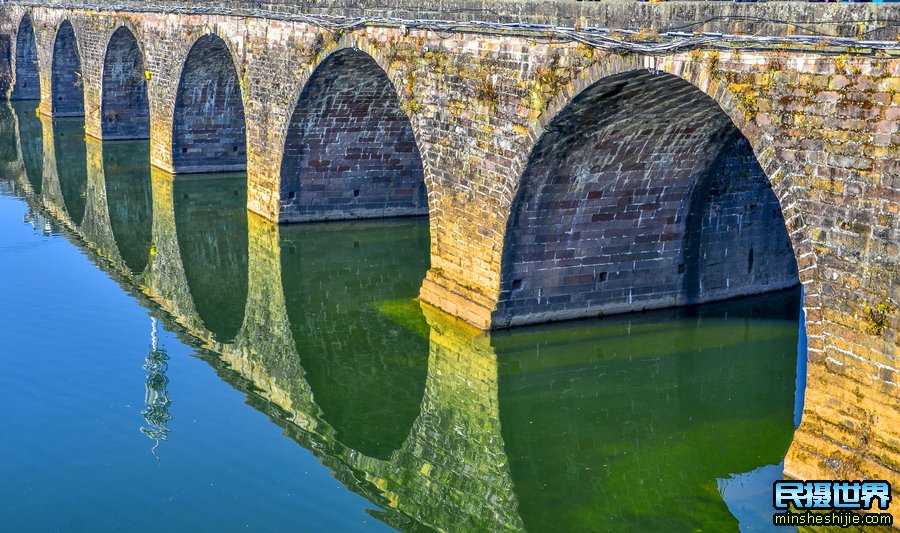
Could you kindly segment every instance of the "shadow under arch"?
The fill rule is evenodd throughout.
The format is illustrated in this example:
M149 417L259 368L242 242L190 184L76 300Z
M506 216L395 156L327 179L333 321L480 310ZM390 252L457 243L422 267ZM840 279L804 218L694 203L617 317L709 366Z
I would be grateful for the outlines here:
M405 442L420 411L428 369L428 327L414 298L428 265L428 224L423 220L385 220L284 226L279 228L282 287L291 334L311 391L326 423L334 429L337 441L371 458L386 460Z
M22 16L16 35L15 60L15 81L10 94L10 100L40 100L40 81L37 54L34 31L30 15L27 13Z
M248 241L246 201L246 174L199 174L174 178L172 185L175 233L188 290L196 312L205 327L217 342L226 343L236 338L243 324L248 291Z
M150 119L149 105L143 55L133 32L127 26L120 26L112 35L107 44L103 65L101 89L101 131L103 140L124 139L149 139Z
M402 108L396 89L379 63L367 53L354 47L337 49L320 62L303 86L292 113L286 134L281 164L280 205L279 222L331 219L371 218L428 214L423 165L410 119Z
M779 202L746 139L718 103L689 82L677 76L637 69L600 77L549 118L528 159L509 214L502 258L499 300L492 321L498 327L698 303L787 288L799 283L795 257Z
M84 116L84 103L83 80L81 69L81 62L76 35L70 20L65 20L59 25L54 43L51 73L51 113L55 118Z
M188 53L181 70L173 117L172 148L172 165L175 173L192 173L244 171L246 167L246 129L243 103L238 75L230 50L222 38L208 33L196 40Z

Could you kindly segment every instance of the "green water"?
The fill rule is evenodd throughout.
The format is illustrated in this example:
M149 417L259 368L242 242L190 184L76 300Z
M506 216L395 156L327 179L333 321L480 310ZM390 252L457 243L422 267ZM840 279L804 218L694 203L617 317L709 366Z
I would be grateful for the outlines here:
M25 103L0 114L0 277L4 281L0 312L3 372L0 376L0 530L79 531L306 531L430 530L627 531L763 531L771 529L771 489L794 431L800 290L686 310L656 312L483 334L414 300L429 264L427 219L308 224L277 228L246 212L245 175L168 176L149 167L148 142L88 142L70 122L39 120Z

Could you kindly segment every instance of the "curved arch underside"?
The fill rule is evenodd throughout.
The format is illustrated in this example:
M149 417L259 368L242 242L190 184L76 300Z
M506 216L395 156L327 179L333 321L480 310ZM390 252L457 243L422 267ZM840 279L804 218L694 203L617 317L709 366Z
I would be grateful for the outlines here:
M40 100L40 83L34 32L30 18L26 15L20 22L16 38L15 65L15 80L10 97L13 100Z
M230 171L243 171L246 167L246 142L244 112L239 79L229 50L224 41L217 36L205 35L195 42L184 63L175 104L172 149L174 171L188 173Z
M384 71L371 57L361 51L346 49L333 54L321 64L304 87L292 116L287 135L281 169L281 222L343 218L365 218L427 214L427 202L422 163L410 121L402 109L396 91Z
M716 102L679 77L639 71L605 78L580 94L551 123L530 156L510 216L504 248L499 302L493 320L499 326L698 303L780 289L798 284L796 263L778 201L750 146Z
M104 63L102 83L102 135L104 139L149 139L150 118L146 79L141 51L133 34L124 26L116 30L109 42Z
M54 117L71 117L84 115L84 107L83 84L81 69L81 63L74 29L69 21L65 21L60 25L54 45L51 78L52 99L51 112Z

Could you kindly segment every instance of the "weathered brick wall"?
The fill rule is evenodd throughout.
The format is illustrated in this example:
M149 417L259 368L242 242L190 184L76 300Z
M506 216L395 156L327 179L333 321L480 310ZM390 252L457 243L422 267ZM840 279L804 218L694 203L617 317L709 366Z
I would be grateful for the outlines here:
M799 279L792 246L786 232L780 206L763 171L745 138L738 134L728 138L717 160L693 191L687 218L681 263L685 270L683 291L688 302L714 300L797 285Z
M742 189L750 181L768 184L763 172L744 177L720 161L739 136L730 120L713 101L679 78L645 72L608 77L584 92L553 121L532 154L524 174L506 232L499 300L491 321L497 326L695 303L780 289L798 283L791 247L774 196L762 200L776 205L776 224L766 224L772 217L772 210L747 212L746 223L772 231L753 240L770 240L772 255L754 269L747 267L747 253L737 242L752 237L740 226L732 232L727 203L709 183L713 178ZM722 256L706 258L689 249L690 216L695 218L704 253ZM711 201L697 205L691 200L699 188L712 195Z
M195 43L185 62L176 100L172 149L173 169L177 172L207 172L244 170L246 166L245 122L239 80L226 45L219 37L203 36Z
M118 139L149 139L150 121L147 88L142 53L134 36L126 26L117 29L107 45L102 77L102 104L101 108L102 136L103 140Z
M15 100L38 100L40 96L40 83L37 65L37 52L35 46L35 38L30 19L26 14L21 20L15 33L14 64L15 74L10 99Z
M421 160L409 120L401 108L396 92L381 67L364 52L343 50L332 55L315 71L300 96L289 126L281 168L281 206L279 220L283 222L335 218L344 219L427 214L426 194Z
M54 117L69 117L80 116L84 114L84 106L83 81L81 75L81 63L77 47L76 38L71 23L64 21L57 33L53 48L51 75L51 112Z

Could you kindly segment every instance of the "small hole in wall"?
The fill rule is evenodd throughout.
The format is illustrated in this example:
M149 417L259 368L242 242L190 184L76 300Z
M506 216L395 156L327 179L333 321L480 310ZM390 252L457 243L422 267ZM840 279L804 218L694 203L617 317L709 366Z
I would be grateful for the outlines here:
M684 273L686 269L685 264L679 264L678 267L678 272L679 274L683 274Z
M185 147L184 146L181 150L182 155L183 154L187 153L188 149Z
M238 152L239 147L237 146L233 146L233 152Z
M754 251L752 247L751 247L748 254L748 266L747 271L749 274L752 270L754 261Z
M520 289L522 286L522 280L520 279L516 279L512 281L512 288L515 290Z
M294 199L295 197L295 192L293 191L289 191L288 194L288 199Z
M354 197L358 197L360 193L360 190L356 189L358 190L354 190L353 193Z

